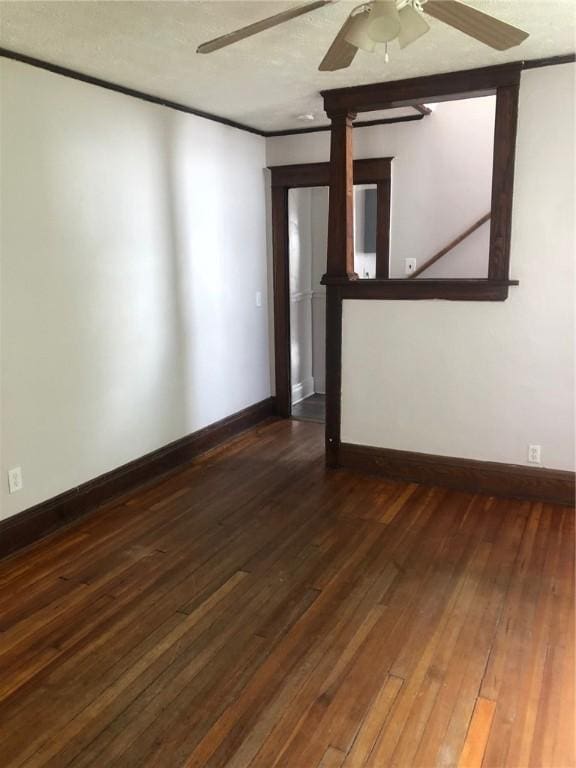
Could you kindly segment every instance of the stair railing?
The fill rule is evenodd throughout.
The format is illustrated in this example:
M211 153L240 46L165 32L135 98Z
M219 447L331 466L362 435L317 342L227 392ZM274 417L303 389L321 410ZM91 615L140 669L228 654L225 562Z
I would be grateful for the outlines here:
M464 232L450 243L435 254L411 274L408 277L412 279L423 273L426 270L461 243L492 217L490 212L483 216Z

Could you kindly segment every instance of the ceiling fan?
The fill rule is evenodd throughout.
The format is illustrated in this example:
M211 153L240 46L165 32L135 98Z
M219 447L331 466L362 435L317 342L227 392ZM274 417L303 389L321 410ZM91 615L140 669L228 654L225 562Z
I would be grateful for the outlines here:
M319 66L320 71L331 71L347 68L352 62L359 48L372 53L378 43L386 44L386 61L388 43L396 39L402 49L417 40L430 29L424 13L497 50L505 50L520 44L528 37L528 33L456 0L371 0L354 8L337 35ZM210 53L337 1L333 0L316 0L284 11L202 44L197 49L198 53Z

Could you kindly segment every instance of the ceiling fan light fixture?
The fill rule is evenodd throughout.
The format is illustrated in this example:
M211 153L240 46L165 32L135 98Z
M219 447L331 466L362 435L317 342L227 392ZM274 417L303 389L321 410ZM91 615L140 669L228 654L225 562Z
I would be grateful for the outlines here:
M370 14L370 21L368 33L371 39L377 43L389 42L395 39L398 35L400 31L400 18L395 0L374 0Z
M375 42L369 35L371 12L369 8L365 8L356 14L353 13L350 18L350 24L347 32L345 36L345 40L352 45L367 52L373 52L376 46Z
M429 31L430 27L419 11L415 9L412 5L408 4L399 10L400 30L398 37L400 48L404 48L414 42Z

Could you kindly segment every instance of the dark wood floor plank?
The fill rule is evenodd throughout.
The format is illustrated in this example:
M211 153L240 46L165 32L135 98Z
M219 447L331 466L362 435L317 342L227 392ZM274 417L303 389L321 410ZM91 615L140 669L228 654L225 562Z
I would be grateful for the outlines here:
M418 709L420 705L418 698L422 686L426 679L431 677L432 688L431 695L437 694L440 680L435 679L437 669L442 670L447 665L456 645L459 633L476 599L478 584L489 558L490 552L490 545L482 541L456 579L447 597L441 614L433 624L428 637L423 641L421 650L403 688L385 731L381 733L367 764L371 768L393 764L393 756L407 728L413 733L413 742L419 743L424 725ZM410 728L411 718L414 722Z
M379 734L385 726L390 712L394 706L396 700L404 681L390 674L374 698L364 718L344 763L344 768L362 768L365 764L374 747Z
M237 600L234 606L228 606L226 620L219 620L198 637L179 643L177 653L151 681L143 685L139 680L114 704L114 713L107 712L100 723L93 724L81 734L82 751L71 764L75 766L102 765L143 765L148 754L154 755L156 745L162 742L162 754L183 725L188 730L194 726L194 721L187 721L184 714L188 700L192 699L195 716L201 720L204 706L210 703L211 697L206 695L205 686L210 685L214 699L214 689L219 682L223 663L227 666L227 695L233 697L235 692L233 682L239 670L248 664L253 653L263 646L262 639L253 637L248 624L254 619L260 605L270 597L260 584L248 591L249 600ZM161 714L166 714L166 706L170 709L167 725ZM86 738L101 727L96 739ZM110 723L101 728L103 721Z
M322 680L338 661L353 638L357 629L361 634L366 626L368 611L377 603L381 588L374 593L368 588L358 564L370 556L370 551L383 533L381 529L375 529L371 537L365 539L362 546L353 551L338 577L328 583L302 621L296 624L289 635L281 641L275 653L263 666L231 710L226 713L214 726L188 760L191 765L203 765L208 761L223 766L240 745L239 736L256 727L259 717L276 696L281 695L290 675L298 662L307 666L306 660L313 649L310 639L314 638L324 645L323 653L314 659L323 665L319 673L315 664L308 668ZM232 719L237 722L232 729L225 726ZM348 620L350 616L358 617L355 622ZM300 713L301 709L294 704L295 711ZM271 766L267 757L263 762Z
M570 754L574 761L574 719L571 715L576 711L575 690L574 657L576 646L574 614L574 590L576 573L573 543L575 539L575 522L573 513L565 512L562 534L562 548L559 566L553 583L554 601L550 631L551 642L549 647L551 687L542 690L539 709L545 705L547 698L558 704L557 715L548 720L537 719L538 727L534 735L531 757L531 766L535 761L535 743L542 733L547 733L549 729L554 729L554 750L552 757L553 764L559 764ZM540 761L546 760L549 754L545 747L540 746Z
M487 567L483 587L459 636L454 656L443 671L443 682L414 759L417 764L428 765L453 765L461 752L473 711L502 610L519 544L525 525L525 514L509 507L503 500L497 500L491 510L499 522L493 538L494 544Z
M83 750L82 762L92 758L91 750L95 752L100 748L91 736L100 734L103 724L115 722L117 714L121 712L156 680L161 673L170 670L169 675L176 675L189 661L180 655L181 645L187 641L192 641L209 629L213 620L210 615L223 600L230 610L226 597L233 595L235 599L247 582L248 573L238 572L194 612L186 616L164 637L98 697L63 729L52 735L29 762L29 765L57 765L66 764ZM205 657L193 653L190 664L200 667ZM174 664L180 658L180 664Z
M544 670L550 642L554 640L550 635L554 602L553 583L561 551L561 540L564 533L559 516L552 514L552 521L559 524L551 526L549 539L541 575L538 593L535 604L529 639L522 662L526 667L523 671L522 678L518 686L518 704L516 709L517 715L511 735L509 755L518 765L528 765L530 756L533 738L537 727L537 715L544 678Z
M4 768L153 768L400 768L453 766L574 768L574 510L496 499L324 469L322 427L309 422L279 421L252 430L175 471L106 504L71 526L0 562L0 762Z
M174 492L174 488L182 490L192 479L196 492L190 495L196 505L191 509L190 503L186 504L180 514L188 516L191 511L197 512L228 486L238 491L238 483L243 480L254 494L253 479L246 471L245 462L251 462L250 471L255 471L254 463L260 464L258 454L264 444L270 448L271 460L279 453L286 450L288 444L286 440L277 440L273 428L269 434L256 429L239 437L227 446L221 469L227 468L225 475L212 467L216 457L222 453L219 447L199 458L186 469L170 473L149 485L137 494L130 494L103 505L93 514L83 519L80 524L46 538L26 551L17 553L0 565L0 582L7 585L10 580L17 580L21 586L28 588L30 581L25 575L31 574L31 578L35 580L62 566L63 559L58 555L58 549L62 546L69 548L78 538L85 539L90 538L93 531L97 531L96 540L87 542L82 548L78 547L74 556L63 562L68 565L78 562L84 566L95 548L97 557L101 559L106 552L105 543L109 540L114 549L127 538L142 538L142 532L147 531L147 518L151 517L152 528L157 524L158 515L147 516L144 511L158 512ZM244 461L237 466L229 466L238 451L245 452ZM167 520L169 531L175 520L173 506ZM160 517L160 524L166 521ZM259 451L254 452L256 444ZM128 537L122 535L127 531Z
M162 700L160 715L151 712L154 719L154 733L139 735L137 749L130 747L122 754L117 763L127 768L133 766L156 765L158 760L168 757L175 765L188 754L195 742L199 741L205 728L241 693L241 689L248 683L248 674L254 673L257 666L262 664L282 635L265 636L270 621L294 602L289 585L278 574L264 580L250 575L260 594L252 612L250 605L238 605L239 626L235 633L234 646L229 643L227 649L222 649L190 685L180 691L181 678L169 694L177 697L169 709L165 708L166 697ZM311 607L318 596L318 592L301 588L298 593L300 598L283 619L283 625L287 632ZM231 619L228 614L226 621L227 626ZM231 674L231 655L234 661ZM175 723L174 712L178 715ZM301 567L306 570L306 562Z
M556 541L561 517L537 503L533 508L527 531L532 537L517 570L519 588L511 597L515 599L514 614L507 616L509 620L505 662L499 687L495 687L492 691L496 706L486 751L485 760L490 764L497 756L503 765L517 765L525 719L528 714L530 689L532 681L539 687L547 648L547 638L548 624L538 623L538 609L548 586L549 576L547 572L557 553ZM533 720L529 737L531 742L534 726Z
M112 587L113 581L111 577L115 574L108 569L104 568L103 573L104 585L108 593L113 592ZM219 542L219 547L223 546L222 542L226 542L227 538L222 536L222 532L216 529L212 525L211 535L215 541ZM244 538L251 539L253 543L259 541L250 530L244 530L242 534ZM189 560L191 555L189 548L184 551L182 556ZM124 570L126 557L122 559L120 566L120 570ZM146 555L146 551L139 547L139 556ZM232 571L236 568L240 567L241 563L237 563L228 570ZM172 558L171 562L174 562L174 552L172 552ZM235 547L238 551L242 551L239 547ZM98 588L97 582L93 588ZM202 550L206 550L205 545ZM140 581L142 581L141 576L139 576Z
M367 569L360 585L363 593L370 596L367 586L378 589L374 597L386 607L386 634L374 633L374 644L361 656L367 664L367 670L374 685L378 684L378 673L374 661L379 658L382 679L397 653L402 636L401 626L412 609L420 581L416 576L406 579L406 574L411 572L413 566L422 559L421 546L419 552L414 551L414 547L401 549L400 545L406 544L399 527L395 535L388 544L388 554L394 552L396 557L389 561L379 562L379 570L374 573ZM331 737L332 709L325 703L333 700L334 692L326 688L326 678L331 672L330 659L326 672L320 665L284 716L275 726L259 753L255 764L263 767L273 762L272 756L286 740L286 734L293 733L293 739L300 738L302 744L307 744L305 732L298 733L297 721L300 717L302 726L306 726L306 718L301 718L301 713L308 707L316 707L318 712L326 711L321 726L327 728ZM448 504L445 508L449 513L446 519L446 533L450 530L449 521L453 520L457 510L456 506ZM386 543L389 533L385 528L383 536L379 543L379 555L384 555L387 551ZM435 547L445 546L446 538L436 537ZM334 706L340 706L341 701L347 699L345 694L335 700ZM392 589L397 580L402 580L402 589ZM339 684L343 678L338 677L334 683ZM382 644L381 637L387 637L387 641ZM369 703L364 700L364 707ZM382 584L381 577L386 578ZM397 547L392 546L395 540Z

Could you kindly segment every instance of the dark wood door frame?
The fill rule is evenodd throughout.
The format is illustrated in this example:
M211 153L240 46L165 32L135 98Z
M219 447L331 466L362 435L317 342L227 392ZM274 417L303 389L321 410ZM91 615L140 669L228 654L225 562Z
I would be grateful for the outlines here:
M293 165L287 165L270 167L272 194L272 231L274 310L275 369L276 403L278 415L287 418L291 415L290 301L289 286L289 239L288 216L288 193L290 188L330 186L330 162ZM387 279L389 274L390 201L391 195L391 158L354 160L354 184L377 184L377 209L376 278Z

